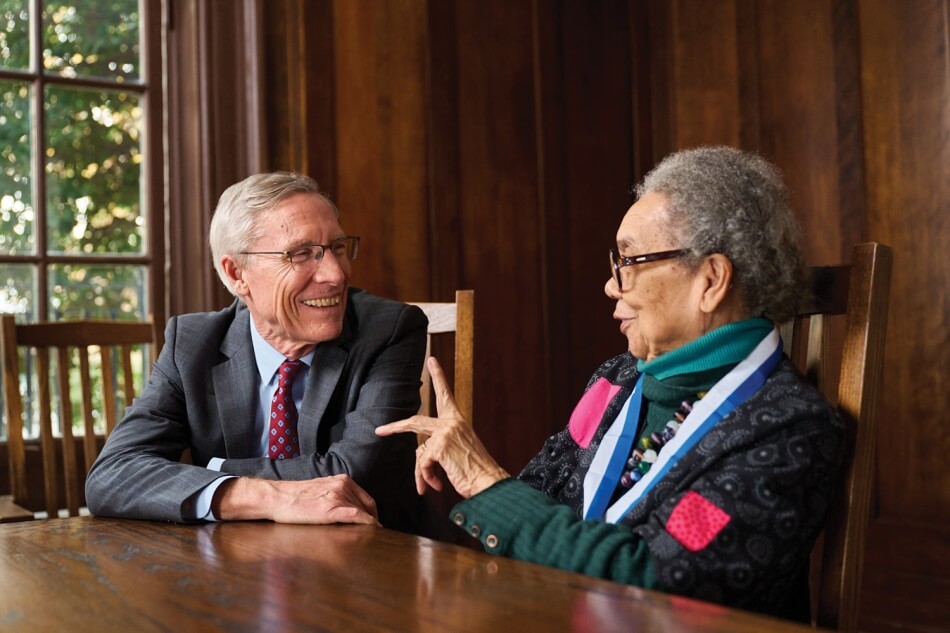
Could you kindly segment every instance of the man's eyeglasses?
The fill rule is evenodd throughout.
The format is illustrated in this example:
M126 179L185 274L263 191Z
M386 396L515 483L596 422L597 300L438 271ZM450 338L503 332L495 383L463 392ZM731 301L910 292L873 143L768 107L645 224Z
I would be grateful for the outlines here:
M328 250L339 260L343 258L350 261L355 260L358 255L360 238L355 236L345 236L334 240L328 244L307 244L285 251L262 251L256 252L242 251L241 254L248 255L275 255L282 256L296 270L297 266L305 265L312 261L320 262Z
M615 249L611 248L609 252L610 263L613 276L619 291L623 290L621 274L621 268L631 266L657 261L676 258L684 256L690 253L690 249L680 249L663 251L629 257L625 257L618 254Z

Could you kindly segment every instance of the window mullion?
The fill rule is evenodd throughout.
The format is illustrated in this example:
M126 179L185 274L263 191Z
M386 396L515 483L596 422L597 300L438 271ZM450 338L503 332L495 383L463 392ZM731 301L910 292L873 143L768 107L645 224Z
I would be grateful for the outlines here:
M39 259L36 278L37 285L34 306L36 319L42 321L48 319L48 287L47 240L45 152L45 133L46 129L44 101L45 85L44 79L42 46L43 38L42 9L42 0L33 0L33 27L31 48L34 74L32 101L33 115L32 119L33 155L33 197L35 217L35 243Z

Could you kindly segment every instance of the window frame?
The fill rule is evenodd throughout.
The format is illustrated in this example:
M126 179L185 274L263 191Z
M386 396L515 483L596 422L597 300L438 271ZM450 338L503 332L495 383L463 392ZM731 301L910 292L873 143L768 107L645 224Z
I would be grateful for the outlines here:
M28 82L31 86L31 154L33 205L35 216L35 253L13 255L0 253L0 263L30 264L38 271L33 309L33 321L49 320L49 266L60 264L104 265L112 264L139 265L146 267L146 318L163 323L166 317L166 274L167 264L165 214L165 144L164 123L166 116L163 96L165 80L164 64L165 0L139 0L141 39L141 76L138 82L117 83L106 79L82 77L71 78L44 74L42 59L35 57L42 47L43 27L41 20L42 0L28 0L32 17L31 48L32 68L25 70L0 68L0 80ZM142 149L144 158L141 199L146 225L145 251L139 255L86 254L48 254L45 158L44 146L46 135L44 100L45 88L49 85L114 90L119 89L138 95L144 111Z

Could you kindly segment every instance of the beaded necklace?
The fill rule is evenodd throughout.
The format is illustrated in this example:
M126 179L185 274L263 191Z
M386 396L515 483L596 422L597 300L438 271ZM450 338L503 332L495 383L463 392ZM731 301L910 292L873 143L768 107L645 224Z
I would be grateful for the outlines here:
M682 423L692 410L695 400L691 402L683 400L674 414L673 418L667 422L662 431L644 435L640 439L640 446L635 446L625 465L626 467L620 479L620 486L625 489L629 489L647 473L657 458L661 448L675 436ZM697 400L703 397L706 392L700 392L697 396Z

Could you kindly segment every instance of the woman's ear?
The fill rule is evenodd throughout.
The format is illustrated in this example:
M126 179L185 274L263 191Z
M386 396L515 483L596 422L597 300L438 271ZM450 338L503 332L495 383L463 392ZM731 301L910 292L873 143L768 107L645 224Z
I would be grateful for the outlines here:
M726 256L720 253L715 253L708 256L700 266L699 277L702 292L699 306L701 311L708 314L713 312L720 307L727 298L732 285L733 269L731 262Z

